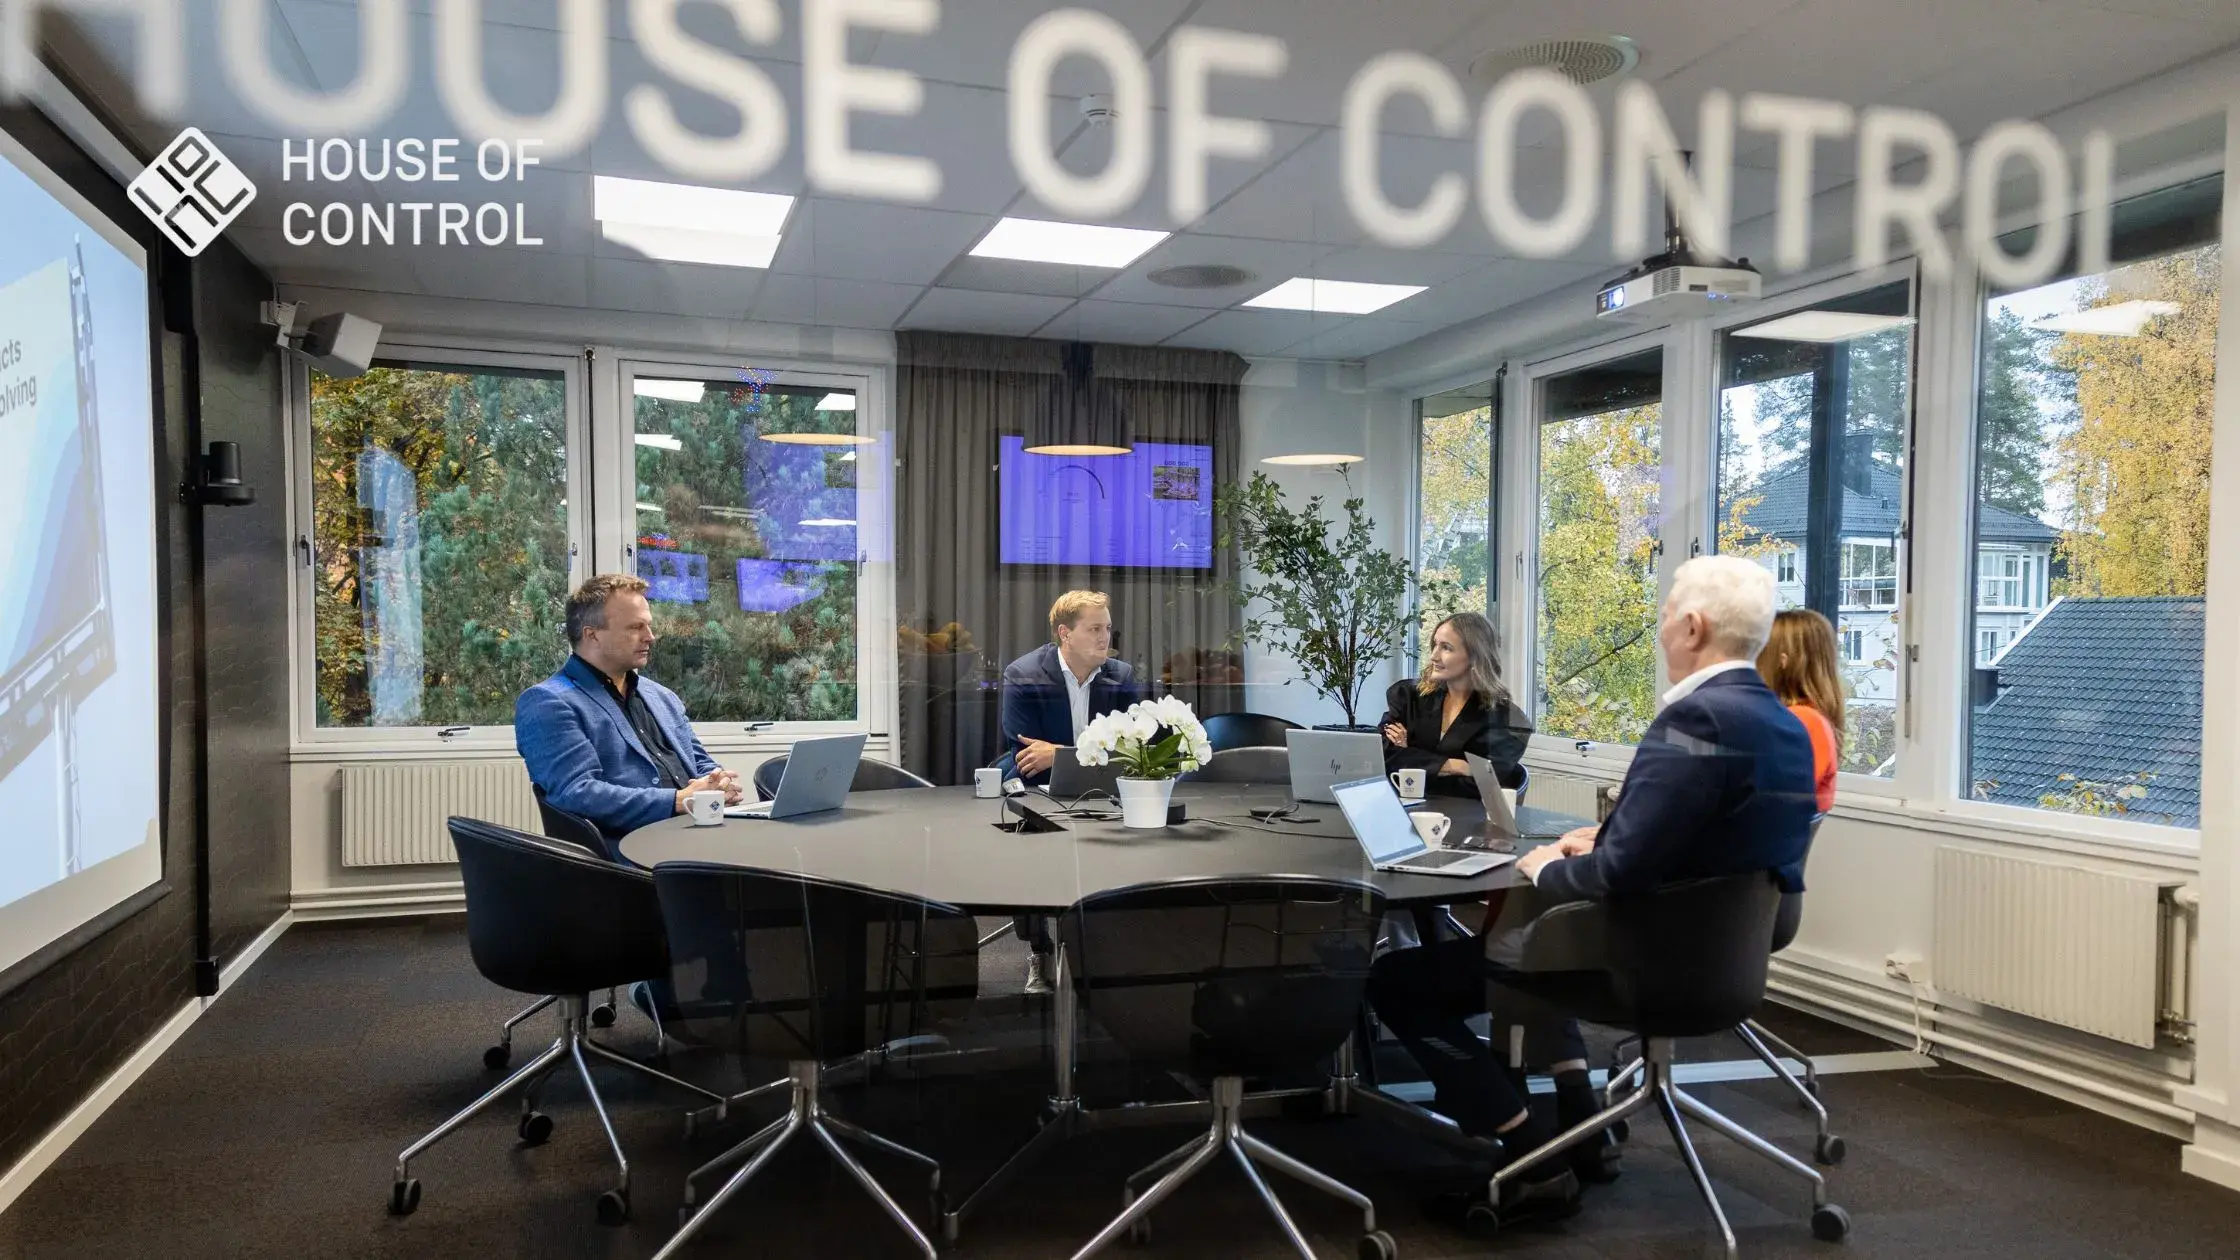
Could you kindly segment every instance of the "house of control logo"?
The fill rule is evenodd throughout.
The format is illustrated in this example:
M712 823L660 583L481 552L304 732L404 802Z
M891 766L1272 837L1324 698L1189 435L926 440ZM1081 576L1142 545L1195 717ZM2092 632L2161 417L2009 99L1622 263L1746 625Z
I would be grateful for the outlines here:
M255 185L197 128L190 126L181 131L157 157L128 187L128 192L147 217L188 257L199 255L256 197Z

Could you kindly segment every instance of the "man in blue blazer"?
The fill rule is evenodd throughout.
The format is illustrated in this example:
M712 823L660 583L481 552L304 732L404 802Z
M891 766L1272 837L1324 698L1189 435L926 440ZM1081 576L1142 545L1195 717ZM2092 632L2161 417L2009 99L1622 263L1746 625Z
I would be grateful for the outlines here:
M606 574L591 577L569 597L565 627L574 651L560 671L523 693L516 702L515 738L532 780L553 806L588 818L611 844L630 831L684 812L693 792L721 790L730 804L744 796L737 777L714 762L694 733L682 702L673 691L639 674L654 642L646 581L630 574Z
M1064 593L1053 604L1048 617L1053 640L1013 661L1004 671L1000 727L1001 755L997 765L1031 785L1045 781L1057 746L1072 746L1085 726L1097 715L1125 708L1145 698L1129 663L1111 657L1112 625L1108 597L1100 592L1077 590Z
M1687 561L1677 572L1660 616L1659 637L1672 686L1638 745L1613 811L1599 827L1584 827L1520 857L1516 869L1535 885L1530 894L1507 899L1536 911L1566 901L1607 899L1647 892L1669 882L1753 871L1768 871L1784 890L1798 892L1815 803L1809 736L1761 680L1754 663L1770 632L1775 602L1774 578L1763 566L1739 557L1711 556ZM1503 930L1512 917L1482 936L1389 953L1373 967L1372 999L1381 1018L1408 1047L1435 1083L1439 1107L1467 1131L1498 1137L1506 1163L1599 1110L1576 1024L1524 1026L1527 1060L1547 1064L1556 1081L1559 1130L1533 1117L1518 1086L1464 1021L1487 1008L1487 971L1514 964L1524 928ZM1567 1207L1578 1195L1577 1179L1606 1180L1616 1175L1615 1147L1606 1141L1579 1148L1569 1166L1559 1164L1516 1186L1503 1214Z

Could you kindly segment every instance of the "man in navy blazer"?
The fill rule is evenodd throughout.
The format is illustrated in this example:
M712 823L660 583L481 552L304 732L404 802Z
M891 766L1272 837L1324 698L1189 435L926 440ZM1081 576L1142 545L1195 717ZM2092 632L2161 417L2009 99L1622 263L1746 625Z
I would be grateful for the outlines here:
M1659 638L1672 686L1639 743L1613 810L1601 826L1581 828L1520 858L1516 868L1535 885L1529 896L1506 899L1538 910L1567 901L1616 899L1682 880L1755 871L1768 871L1784 890L1798 892L1815 803L1810 737L1761 680L1754 663L1770 632L1776 600L1769 571L1746 558L1714 556L1690 560L1677 571L1660 617ZM1557 1087L1558 1129L1533 1117L1518 1086L1464 1022L1487 1009L1486 975L1514 963L1525 927L1506 930L1507 914L1487 935L1389 953L1373 967L1371 994L1379 1015L1408 1047L1435 1083L1439 1107L1467 1131L1499 1137L1505 1163L1597 1112L1599 1102L1588 1080L1584 1045L1574 1024L1524 1024L1527 1060L1547 1064ZM1606 1140L1514 1187L1503 1214L1567 1206L1578 1195L1577 1179L1606 1180L1616 1175L1615 1147Z
M729 804L744 796L737 777L714 762L694 733L683 704L673 691L639 674L655 641L644 580L629 574L606 574L591 577L569 597L565 626L574 651L560 671L523 693L516 702L515 737L531 779L552 805L590 820L611 844L630 831L684 812L689 796L701 790L723 791Z
M1057 746L1073 746L1082 729L1097 715L1125 708L1145 698L1129 663L1111 658L1112 624L1108 597L1100 592L1077 590L1060 595L1049 612L1052 641L1014 660L1004 671L1000 728L1002 754L997 764L1010 775L1034 785L1045 781Z

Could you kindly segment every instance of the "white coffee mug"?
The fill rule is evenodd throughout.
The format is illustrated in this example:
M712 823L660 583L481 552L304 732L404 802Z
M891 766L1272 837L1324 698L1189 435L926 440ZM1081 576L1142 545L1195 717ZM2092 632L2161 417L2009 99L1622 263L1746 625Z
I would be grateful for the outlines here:
M1451 820L1448 815L1434 811L1418 811L1410 815L1410 820L1416 832L1426 845L1432 847L1439 847L1451 830Z
M1392 772L1388 776L1400 797L1405 800L1415 801L1425 799L1427 776L1426 770L1418 768L1410 768Z
M687 800L687 807L694 826L713 826L722 824L726 793L714 790L704 790L692 793Z
M976 769L973 776L974 794L977 798L991 799L1002 795L1002 772L1000 768L989 767Z

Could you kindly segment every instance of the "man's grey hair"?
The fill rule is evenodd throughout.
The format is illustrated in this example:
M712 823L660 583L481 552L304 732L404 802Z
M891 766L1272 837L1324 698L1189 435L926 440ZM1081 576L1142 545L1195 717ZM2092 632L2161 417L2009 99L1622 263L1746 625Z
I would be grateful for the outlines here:
M1713 645L1735 659L1754 660L1768 640L1776 608L1776 584L1772 572L1753 561L1737 557L1713 555L1689 559L1676 570L1666 604L1673 617L1696 611L1706 620Z

